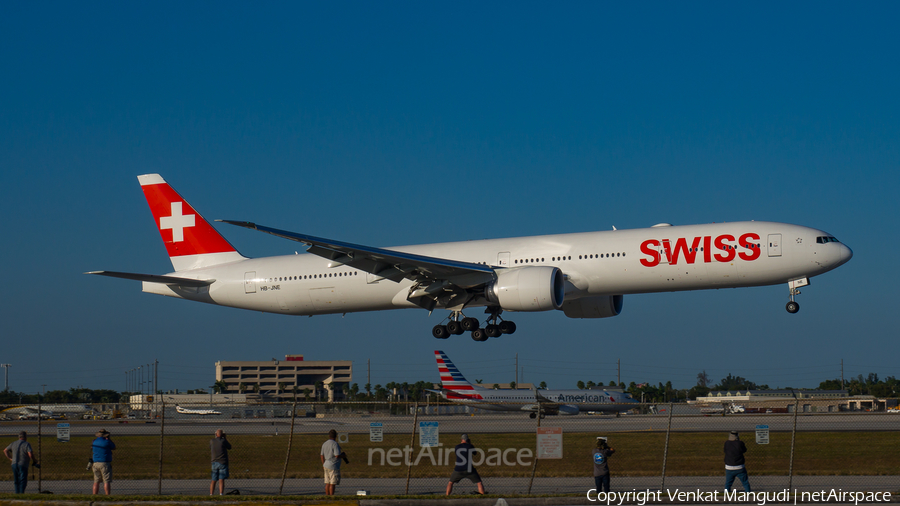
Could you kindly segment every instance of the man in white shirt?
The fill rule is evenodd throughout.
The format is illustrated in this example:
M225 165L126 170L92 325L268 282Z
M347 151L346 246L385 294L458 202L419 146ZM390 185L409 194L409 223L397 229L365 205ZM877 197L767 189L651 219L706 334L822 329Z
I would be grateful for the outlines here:
M336 440L337 436L337 432L333 429L329 431L329 438L322 446L320 456L324 471L325 495L334 495L336 485L340 484L340 468L341 460L349 464L349 462L345 454Z

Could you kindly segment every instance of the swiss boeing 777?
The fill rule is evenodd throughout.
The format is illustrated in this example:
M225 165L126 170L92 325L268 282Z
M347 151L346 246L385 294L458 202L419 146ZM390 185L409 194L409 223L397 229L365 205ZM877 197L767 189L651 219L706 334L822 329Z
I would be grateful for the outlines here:
M796 225L756 221L680 226L661 224L648 228L378 248L331 240L238 221L224 221L305 244L309 254L256 258L243 257L158 174L137 176L175 270L165 275L96 271L89 273L141 281L145 292L249 310L297 315L313 315L411 308L450 310L447 323L434 326L433 336L442 339L468 331L476 342L516 331L514 322L500 318L501 312L561 310L569 318L602 318L619 315L626 294L759 286L786 283L789 289L788 313L797 313L800 305L793 299L811 278L849 262L853 251L825 231ZM485 306L486 325L463 311Z

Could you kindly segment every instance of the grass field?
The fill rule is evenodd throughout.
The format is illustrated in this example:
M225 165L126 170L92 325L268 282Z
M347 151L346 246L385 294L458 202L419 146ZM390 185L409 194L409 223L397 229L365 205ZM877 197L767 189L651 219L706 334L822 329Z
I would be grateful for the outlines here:
M900 432L803 432L797 434L794 461L794 475L891 475L897 473L897 457L889 448L898 448ZM722 474L724 433L673 433L670 437L666 475L671 476L714 476ZM281 478L286 454L288 436L230 435L230 478ZM488 461L478 466L481 475L502 477L531 476L535 436L527 434L470 434L473 443L487 453ZM616 476L658 476L662 473L665 433L606 433L617 452L609 461ZM351 460L341 468L344 478L406 478L407 467L395 450L394 467L376 451L369 465L369 449L400 450L410 444L410 435L386 435L382 443L370 443L367 435L351 435L348 443L341 444ZM209 436L165 436L162 472L164 479L208 478L210 465ZM118 448L114 452L114 472L116 480L157 478L160 464L160 439L148 436L112 437ZM91 475L86 469L92 438L74 437L67 444L45 437L41 447L42 478L52 480L88 479ZM589 476L592 468L591 453L595 440L593 434L563 434L563 459L537 461L536 475L550 477ZM784 475L788 474L791 434L772 432L769 445L756 445L751 432L746 435L748 469L755 475ZM320 448L324 440L322 436L295 435L287 476L292 479L321 477ZM426 454L412 469L412 477L444 477L453 465L438 461L436 466ZM441 434L440 440L444 453L459 442L457 434ZM416 461L420 450L417 439L411 458ZM514 465L502 465L501 452L508 449L506 462Z

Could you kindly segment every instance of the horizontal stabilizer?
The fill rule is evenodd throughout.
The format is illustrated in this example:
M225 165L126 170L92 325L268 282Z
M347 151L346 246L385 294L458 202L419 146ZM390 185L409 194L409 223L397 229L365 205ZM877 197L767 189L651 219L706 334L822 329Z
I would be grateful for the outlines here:
M187 287L202 287L211 285L215 280L213 279L203 280L177 277L173 276L157 275L108 271L92 271L85 273L133 280L182 286Z

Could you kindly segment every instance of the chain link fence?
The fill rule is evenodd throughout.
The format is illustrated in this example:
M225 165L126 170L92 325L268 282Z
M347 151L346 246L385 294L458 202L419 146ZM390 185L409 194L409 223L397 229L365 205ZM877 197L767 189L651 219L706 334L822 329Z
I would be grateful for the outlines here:
M714 491L724 488L724 444L730 431L738 430L747 447L747 468L754 491L808 490L899 491L897 474L900 415L889 412L805 412L798 404L787 413L752 413L706 412L687 404L621 405L622 412L532 417L532 405L507 404L508 412L482 410L460 405L389 403L300 403L260 404L147 405L138 410L126 405L99 405L82 414L70 413L66 420L32 419L39 409L2 412L0 439L4 448L24 429L42 467L30 470L28 492L90 493L93 475L87 467L96 431L110 430L113 443L113 494L207 494L210 480L210 441L221 428L232 445L226 488L245 494L320 495L324 490L319 452L329 430L334 429L350 463L343 465L338 494L406 495L444 494L455 462L454 448L466 433L479 451L473 460L488 493L515 494L583 494L593 487L592 451L598 436L605 436L616 451L609 461L613 491L684 489ZM473 494L475 485L464 481L454 486L454 494ZM11 473L0 485L0 492L13 492Z

